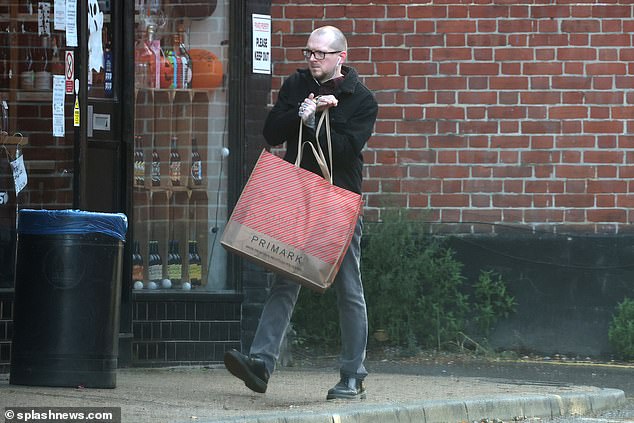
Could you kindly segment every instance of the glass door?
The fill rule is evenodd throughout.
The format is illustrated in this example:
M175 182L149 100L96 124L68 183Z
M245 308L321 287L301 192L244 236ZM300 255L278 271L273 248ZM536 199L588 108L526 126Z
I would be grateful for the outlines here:
M0 254L0 288L13 286L15 247L15 219L18 208L53 209L73 208L73 193L75 170L74 159L76 134L73 124L74 93L72 84L66 92L65 57L76 55L77 50L69 41L66 25L66 11L55 10L53 1L15 0L0 1ZM15 183L14 174L18 174L20 183Z
M176 293L189 292L214 292L227 290L226 252L219 245L222 223L226 221L227 205L227 143L228 102L227 77L229 21L229 1L155 0L137 0L135 12L135 66L133 216L134 247L132 277L135 291Z

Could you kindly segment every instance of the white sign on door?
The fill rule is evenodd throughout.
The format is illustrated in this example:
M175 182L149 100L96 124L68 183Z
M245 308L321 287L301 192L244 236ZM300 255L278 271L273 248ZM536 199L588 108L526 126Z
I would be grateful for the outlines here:
M253 55L252 73L271 74L271 15L252 14L253 30L253 43L252 47Z

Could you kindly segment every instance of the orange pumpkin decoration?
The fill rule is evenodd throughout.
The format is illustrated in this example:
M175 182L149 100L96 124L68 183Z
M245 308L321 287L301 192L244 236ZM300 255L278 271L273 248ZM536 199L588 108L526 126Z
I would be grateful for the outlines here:
M189 53L192 61L193 74L192 79L192 88L197 89L213 89L222 86L223 76L222 63L219 58L210 51L202 49L191 49Z

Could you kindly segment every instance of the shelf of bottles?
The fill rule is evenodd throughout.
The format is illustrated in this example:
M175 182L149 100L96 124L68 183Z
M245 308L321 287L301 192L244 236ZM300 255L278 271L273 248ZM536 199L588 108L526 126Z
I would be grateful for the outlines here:
M183 26L177 26L175 32L157 40L154 26L148 25L144 38L137 41L135 56L135 98L134 205L135 209L134 228L133 278L135 290L199 290L205 288L207 276L208 209L207 186L207 140L208 136L209 90L192 88L192 61L182 41Z
M64 75L64 67L62 50L65 45L65 35L63 31L42 32L38 25L37 3L12 1L0 4L0 100L1 106L0 133L13 135L24 130L25 126L22 117L24 110L24 103L38 103L49 105L52 97L52 83L53 75ZM31 9L27 3L31 4Z

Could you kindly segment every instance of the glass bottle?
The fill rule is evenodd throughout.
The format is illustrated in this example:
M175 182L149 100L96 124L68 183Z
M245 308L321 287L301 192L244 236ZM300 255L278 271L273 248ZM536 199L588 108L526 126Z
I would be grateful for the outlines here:
M145 38L140 40L135 49L135 61L137 84L139 88L160 88L160 40L156 39L156 28L153 24L147 26Z
M170 179L173 186L181 186L181 159L180 155L178 151L177 140L177 136L172 136L170 144L170 158L169 162L170 174Z
M160 285L162 278L162 259L159 252L159 246L158 241L150 241L150 252L151 250L150 258L148 264L149 280L154 283Z
M202 272L200 256L198 255L197 242L189 240L189 254L188 258L189 278L192 288L201 286Z
M152 186L160 186L161 181L160 158L157 148L155 146L152 153L151 179Z
M144 281L144 264L143 257L140 250L140 243L137 239L134 242L134 249L132 259L132 277L133 281Z
M202 163L200 154L198 151L197 141L195 137L192 139L192 143L191 148L192 146L191 169L191 177L195 185L201 185L203 179L202 170Z
M170 252L168 262L168 277L171 281L173 287L180 287L182 280L182 260L180 255L178 251L179 247L178 241L172 240L170 243Z
M179 79L180 73L180 68L179 64L180 60L178 56L178 50L169 48L166 48L164 52L165 53L165 57L171 68L171 72L169 84L169 88L180 88L180 83Z
M145 183L145 160L143 148L143 140L142 136L135 136L134 164L135 186L143 187Z
M181 61L182 88L192 88L193 64L189 51L185 46L185 30L183 25L178 25L177 30L177 35L175 35L174 44L174 49L179 52L179 54Z

